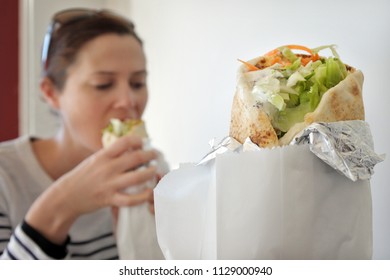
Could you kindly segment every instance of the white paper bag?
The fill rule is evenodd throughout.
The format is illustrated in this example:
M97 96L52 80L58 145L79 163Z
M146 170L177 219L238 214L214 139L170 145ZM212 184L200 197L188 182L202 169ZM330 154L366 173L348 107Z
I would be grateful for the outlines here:
M145 260L156 260L165 259L158 244L157 238L155 217L149 210L147 202L140 205L129 207L123 207L119 208L118 219L116 230L117 246L120 259ZM136 193L141 191L146 188L154 188L156 185L156 180L151 180L143 184L130 187L124 191L128 193ZM157 167L157 173L162 175L168 172L168 166L160 153L158 153L158 158L154 163ZM151 149L150 142L147 140L144 141L144 149Z
M119 208L117 231L116 233L119 257L121 259L143 260L156 259L162 259L164 258L157 241L155 218L148 208L148 204L144 203L133 207L123 207Z
M311 153L308 146L304 145L241 153L224 153L205 165L195 165L189 164L171 172L162 179L155 190L155 204L158 241L165 257L169 259L370 259L372 255L372 215L371 194L369 181L361 181L353 182L334 170Z

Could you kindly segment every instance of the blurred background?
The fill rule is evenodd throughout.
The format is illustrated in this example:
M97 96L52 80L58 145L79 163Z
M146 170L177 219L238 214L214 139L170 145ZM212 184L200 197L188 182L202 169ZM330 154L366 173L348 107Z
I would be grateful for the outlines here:
M149 132L155 146L164 152L172 168L176 168L181 163L198 161L209 151L211 139L218 141L228 135L231 106L236 84L236 74L239 63L237 59L249 60L281 45L290 44L299 44L314 48L321 45L338 44L338 52L344 62L362 70L365 76L363 91L367 121L370 125L377 153L390 155L389 141L390 99L388 71L390 43L390 2L386 0L329 0L325 1L311 0L283 1L261 0L97 0L0 0L0 80L2 87L0 94L0 141L7 140L23 134L29 134L44 137L53 135L59 122L41 100L38 87L40 72L40 54L43 37L52 14L61 9L72 7L90 7L111 9L130 18L135 22L138 33L143 40L148 61L150 99L145 116ZM388 159L375 167L375 173L371 181L373 201L374 225L374 259L390 259L390 195L389 178L386 174L390 169L390 163Z

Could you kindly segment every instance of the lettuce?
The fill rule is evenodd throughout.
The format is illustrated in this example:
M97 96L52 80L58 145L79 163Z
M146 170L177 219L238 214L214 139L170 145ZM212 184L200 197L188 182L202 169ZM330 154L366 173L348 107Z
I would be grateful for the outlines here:
M288 49L283 49L283 55L289 58L292 63L284 67L276 64L268 69L258 71L271 71L265 75L259 75L259 79L254 82L253 93L256 99L262 102L269 102L278 110L273 110L271 117L272 124L278 133L282 135L286 132L296 123L303 122L305 114L312 112L316 109L321 100L323 94L329 89L335 86L347 76L347 71L346 67L339 58L334 48L334 45L328 45L311 50L315 53L326 48L330 48L334 56L307 63L305 66L301 64L301 58L296 56Z
M112 118L111 120L110 118L110 122L107 127L103 129L103 133L110 133L118 137L119 137L123 136L129 133L133 128L135 126L141 123L143 121L139 120L129 119L122 121L121 120L116 118Z

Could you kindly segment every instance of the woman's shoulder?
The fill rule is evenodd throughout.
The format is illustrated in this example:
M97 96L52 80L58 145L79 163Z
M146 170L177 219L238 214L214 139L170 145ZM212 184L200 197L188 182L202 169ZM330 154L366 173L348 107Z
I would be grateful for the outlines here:
M0 169L1 167L5 168L10 165L13 165L18 162L22 160L21 154L24 154L23 151L29 148L30 142L30 138L27 136L21 136L21 137L14 139L5 141L0 143Z
M13 216L13 221L20 222L30 206L37 196L50 184L50 180L43 173L37 165L38 165L33 153L31 143L31 137L27 136L23 136L12 140L0 143L0 204L4 204L0 208L7 213L13 212L16 216Z
M0 179L5 180L5 178L9 178L13 182L20 182L24 183L28 180L36 182L38 177L42 177L40 169L33 151L31 141L33 138L29 136L22 136L12 140L10 140L0 143ZM30 182L30 186L31 184L34 182Z

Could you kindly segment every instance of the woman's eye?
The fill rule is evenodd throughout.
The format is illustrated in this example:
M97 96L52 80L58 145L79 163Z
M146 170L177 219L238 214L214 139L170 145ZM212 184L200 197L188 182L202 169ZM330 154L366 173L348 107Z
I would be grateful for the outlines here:
M111 83L107 83L103 84L101 84L94 86L99 90L106 90L112 87L113 84Z
M134 90L138 90L143 88L144 86L145 88L145 83L143 82L130 82L130 87Z

